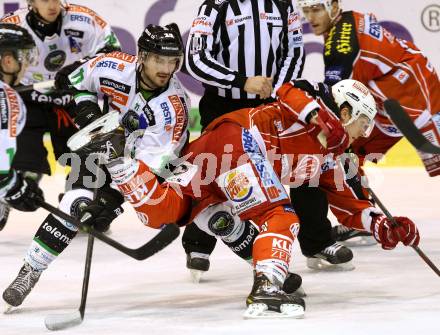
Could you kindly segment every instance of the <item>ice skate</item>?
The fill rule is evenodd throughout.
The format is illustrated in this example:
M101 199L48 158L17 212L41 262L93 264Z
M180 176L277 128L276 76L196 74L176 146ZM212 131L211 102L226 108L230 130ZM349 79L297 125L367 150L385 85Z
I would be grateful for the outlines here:
M22 304L24 300L38 281L40 276L42 272L34 270L28 263L25 263L20 270L17 277L15 279L8 287L3 293L3 298L6 303L12 307L16 307Z
M374 238L371 233L364 231L357 230L346 227L342 225L338 225L332 228L332 235L335 240L348 247L370 246L378 243Z
M353 257L353 253L349 248L344 246L338 242L335 243L312 256L307 256L307 266L311 269L325 271L350 271L355 268L351 261Z
M199 283L203 274L209 270L210 264L209 258L209 254L198 253L196 252L192 252L189 254L187 254L187 261L186 266L190 271L191 279L193 283Z
M286 294L286 293L279 289L279 287L271 282L264 274L258 274L254 279L253 289L247 298L246 303L248 307L243 316L246 319L271 318L299 318L303 317L305 309L305 303L302 298Z

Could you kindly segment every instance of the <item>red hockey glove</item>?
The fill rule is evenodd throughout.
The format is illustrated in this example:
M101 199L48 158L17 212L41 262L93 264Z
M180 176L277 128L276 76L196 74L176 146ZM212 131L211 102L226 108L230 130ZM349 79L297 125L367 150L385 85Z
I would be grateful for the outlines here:
M333 118L326 112L321 110L316 115L315 120L318 124L319 127L324 134L326 138L327 150L337 155L341 154L348 148L349 144L349 137L339 120Z
M375 215L372 220L371 227L371 231L376 240L381 244L383 249L389 250L394 249L396 245L400 242L407 246L416 246L419 244L420 238L419 232L414 222L412 222L408 217L394 217L397 224L395 227L392 222L388 218L383 215Z

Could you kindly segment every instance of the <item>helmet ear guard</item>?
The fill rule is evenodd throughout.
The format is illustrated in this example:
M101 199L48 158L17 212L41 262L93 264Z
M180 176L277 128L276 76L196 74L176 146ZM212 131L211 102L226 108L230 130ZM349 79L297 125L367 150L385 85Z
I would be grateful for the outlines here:
M368 128L365 132L367 137L369 136L374 126L374 119L377 113L376 104L374 98L367 87L357 80L347 79L339 82L332 86L332 95L338 107L341 108L344 104L348 104L351 108L351 118L343 125L346 126L354 122L361 116L367 117L370 122Z

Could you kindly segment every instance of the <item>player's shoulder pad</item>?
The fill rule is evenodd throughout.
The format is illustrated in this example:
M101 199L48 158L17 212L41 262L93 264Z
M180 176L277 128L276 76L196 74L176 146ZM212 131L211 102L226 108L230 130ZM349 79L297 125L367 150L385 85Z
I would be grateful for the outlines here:
M4 23L10 23L14 24L19 25L25 21L25 17L29 11L25 8L21 8L13 12L8 13L1 18L0 21Z
M91 9L87 7L79 5L73 4L69 4L66 8L66 15L70 15L70 19L73 20L80 20L76 15L87 17L92 20L96 24L103 29L109 24L94 11Z

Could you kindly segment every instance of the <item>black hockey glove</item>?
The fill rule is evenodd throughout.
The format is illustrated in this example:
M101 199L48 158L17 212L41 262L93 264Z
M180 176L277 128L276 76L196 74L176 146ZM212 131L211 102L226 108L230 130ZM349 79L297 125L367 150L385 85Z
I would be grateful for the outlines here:
M102 115L101 109L97 103L90 101L82 101L77 105L76 110L76 115L74 119L75 124L81 129L101 117Z
M71 89L71 83L68 77L71 73L84 63L87 60L82 60L84 61L77 61L69 65L63 67L56 73L55 78L55 87L57 90L66 91L70 91Z
M29 178L24 178L22 174L19 171L16 175L15 183L12 187L7 193L4 199L14 208L18 210L27 212L34 211L39 208L39 202L44 201L43 193L36 182Z
M112 221L118 216L124 212L121 206L124 201L124 198L120 192L108 186L106 186L99 190L95 199L88 205L82 208L80 219L82 223L92 226L98 231L103 232L107 231Z

